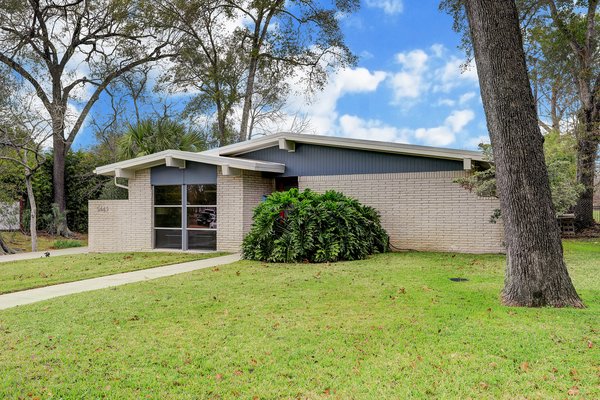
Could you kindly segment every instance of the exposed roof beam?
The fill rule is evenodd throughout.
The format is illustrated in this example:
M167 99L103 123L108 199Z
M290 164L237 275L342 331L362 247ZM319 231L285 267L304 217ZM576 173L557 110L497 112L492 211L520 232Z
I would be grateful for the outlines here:
M135 172L133 171L120 168L118 168L114 171L116 179L117 178L121 178L132 179L135 177Z
M279 138L279 149L283 150L287 150L289 152L295 152L296 146L296 142L283 138Z
M225 176L240 176L241 174L241 170L236 168L234 168L228 165L222 165L221 167L222 175Z
M472 168L472 159L468 158L464 158L463 161L463 169L466 170L471 170Z
M168 167L176 167L180 169L184 169L186 166L186 161L182 159L177 159L171 156L166 156L165 159L165 165Z

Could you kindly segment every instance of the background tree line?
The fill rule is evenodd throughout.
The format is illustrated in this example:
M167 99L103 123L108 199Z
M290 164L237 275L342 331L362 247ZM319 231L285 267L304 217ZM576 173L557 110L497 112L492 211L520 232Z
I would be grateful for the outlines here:
M563 178L562 187L568 192L567 197L572 198L575 192L575 202L559 211L574 211L578 228L585 228L594 224L593 213L593 196L598 169L600 134L600 65L598 19L598 0L575 1L561 0L515 0L518 14L529 77L537 111L538 123L544 134L552 143L545 147L549 160L563 159L562 167L556 162L550 172ZM463 47L469 60L473 57L471 36L468 31L467 18L464 6L467 0L444 0L440 6L455 16L455 29L463 33ZM552 150L563 154L565 150L572 151L574 158L551 154ZM568 187L564 185L566 179L572 179ZM553 145L560 142L562 146Z
M0 63L22 92L27 92L33 100L35 118L43 120L48 137L41 138L20 125L19 132L26 140L15 140L15 131L4 130L4 151L32 155L30 143L35 143L40 164L52 166L52 199L57 215L66 215L56 226L58 233L68 236L77 225L73 211L68 215L68 197L67 162L75 140L92 117L94 104L110 102L115 115L97 117L92 122L101 145L111 149L96 149L98 163L154 151L167 145L195 149L248 139L267 122L282 122L282 108L293 78L302 83L307 92L323 86L330 70L355 63L355 58L345 44L338 22L337 13L351 13L358 8L359 0L337 0L329 2L297 0L210 0L70 0L0 0ZM153 110L150 117L144 107L144 96L152 80L152 91L184 93L189 100L183 110L164 102L162 110ZM134 109L134 117L119 115L123 107ZM20 160L25 171L30 167L30 161ZM118 144L122 151L113 151ZM130 146L123 150L125 140Z

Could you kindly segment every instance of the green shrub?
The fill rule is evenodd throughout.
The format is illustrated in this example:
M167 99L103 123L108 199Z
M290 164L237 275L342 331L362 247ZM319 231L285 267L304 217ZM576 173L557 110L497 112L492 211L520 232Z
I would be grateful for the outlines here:
M53 244L52 248L57 249L61 249L78 247L82 247L83 245L81 241L75 240L56 240Z
M318 194L308 190L300 193L297 188L284 192L276 192L272 194L254 210L252 229L245 238L243 244L243 258L271 262L321 262L363 259L371 254L388 251L388 235L380 224L380 219L376 210L342 194L334 191L329 191L324 194Z

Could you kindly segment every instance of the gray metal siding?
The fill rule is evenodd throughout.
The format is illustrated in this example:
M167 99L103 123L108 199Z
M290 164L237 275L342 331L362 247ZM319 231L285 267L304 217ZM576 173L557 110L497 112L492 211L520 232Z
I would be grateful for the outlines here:
M166 185L189 184L217 184L217 167L214 165L190 162L186 162L186 169L181 169L174 167L159 166L151 168L151 185Z
M463 162L459 161L397 154L348 149L297 143L295 152L290 153L285 150L280 150L277 146L250 152L237 157L243 158L282 163L286 165L285 172L277 176L312 176L384 173L424 172L447 171L459 171L463 169Z

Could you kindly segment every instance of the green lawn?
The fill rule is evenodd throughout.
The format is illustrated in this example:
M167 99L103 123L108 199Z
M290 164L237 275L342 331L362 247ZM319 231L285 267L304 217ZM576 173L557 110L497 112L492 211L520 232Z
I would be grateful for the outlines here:
M60 236L49 235L43 232L38 232L38 237L37 250L40 251L52 250L62 248L87 246L87 234L75 234L75 237L71 239L66 239ZM2 236L10 248L18 252L27 252L31 251L31 243L30 236L29 236L17 231L15 232L1 232Z
M503 257L412 252L380 255L364 261L319 265L273 265L244 261L227 266L109 289L69 296L0 312L0 398L26 398L275 399L343 399L476 398L498 399L600 398L600 242L566 242L566 253L573 279L588 309L530 309L501 307L498 299L503 279ZM468 282L451 282L450 277L465 277Z
M148 252L150 253L126 253L86 254L63 256L51 256L46 258L0 263L0 294L39 287L131 271L219 256L226 253L198 253L194 254L176 253Z

